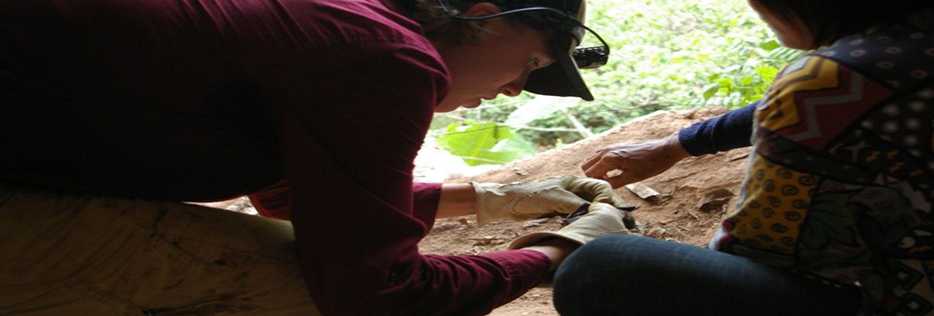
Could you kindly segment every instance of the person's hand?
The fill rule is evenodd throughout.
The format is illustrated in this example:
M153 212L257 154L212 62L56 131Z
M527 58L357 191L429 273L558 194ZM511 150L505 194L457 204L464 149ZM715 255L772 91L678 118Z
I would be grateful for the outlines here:
M679 142L677 133L668 137L639 143L621 143L609 146L599 150L581 166L586 176L608 181L614 189L628 184L637 182L658 175L671 167L676 163L690 155ZM618 175L607 175L614 170L620 171Z
M574 176L562 176L527 182L519 182L507 184L471 182L476 192L477 222L482 224L501 219L524 220L537 218L552 214L570 214L586 203L599 202L611 204L622 209L630 210L634 208L623 200L606 181L590 178Z
M556 231L550 232L537 232L521 236L511 242L508 248L513 249L525 248L542 252L552 260L552 267L556 267L568 254L581 245L600 237L612 234L625 234L629 232L626 222L632 221L628 211L622 210L608 204L596 202L589 205L587 212L566 226Z

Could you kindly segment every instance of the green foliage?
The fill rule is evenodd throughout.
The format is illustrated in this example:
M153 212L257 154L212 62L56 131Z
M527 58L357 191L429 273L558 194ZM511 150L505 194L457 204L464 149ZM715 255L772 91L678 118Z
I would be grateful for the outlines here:
M748 6L746 0L603 0L588 2L587 25L599 33L612 47L610 63L593 71L584 71L584 77L597 100L569 105L550 105L554 100L538 101L539 97L526 93L514 98L500 98L486 102L479 109L458 111L437 117L461 128L468 125L465 120L477 122L499 122L518 131L514 135L528 139L542 149L579 140L587 134L572 122L578 120L588 132L597 133L658 110L687 108L712 105L739 107L759 99L782 67L797 55L796 51L782 48L762 21ZM547 108L540 112L525 108L529 104ZM519 111L538 115L524 115L519 121L513 113ZM593 38L584 43L594 43ZM437 124L439 129L447 124Z
M536 148L517 134L510 128L491 122L480 122L466 121L449 124L446 129L445 133L438 138L438 142L441 147L457 156L462 157L468 165L491 164L501 164L536 153Z
M774 40L761 43L749 43L733 48L738 52L752 52L759 58L750 58L742 64L733 65L711 74L707 79L708 85L704 87L704 99L709 102L718 103L730 107L736 107L748 104L762 98L773 80L779 72L780 68L799 55L797 51L782 47Z

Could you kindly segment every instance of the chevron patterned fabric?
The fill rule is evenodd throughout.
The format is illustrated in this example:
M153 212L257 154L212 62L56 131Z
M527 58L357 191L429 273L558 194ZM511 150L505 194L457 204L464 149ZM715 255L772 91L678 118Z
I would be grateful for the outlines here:
M776 80L755 114L754 149L740 199L711 243L711 247L779 267L793 270L836 286L859 286L864 294L864 313L890 315L934 315L934 293L931 276L934 271L934 216L931 204L934 199L934 134L934 34L932 25L916 22L875 29L839 40L835 44L815 51L787 66Z

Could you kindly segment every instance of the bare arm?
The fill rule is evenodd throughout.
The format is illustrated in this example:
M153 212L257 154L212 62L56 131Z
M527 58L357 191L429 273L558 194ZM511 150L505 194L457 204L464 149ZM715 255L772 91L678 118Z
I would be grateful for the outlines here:
M463 183L442 184L440 201L438 205L437 216L439 218L472 215L476 214L476 192L471 184Z

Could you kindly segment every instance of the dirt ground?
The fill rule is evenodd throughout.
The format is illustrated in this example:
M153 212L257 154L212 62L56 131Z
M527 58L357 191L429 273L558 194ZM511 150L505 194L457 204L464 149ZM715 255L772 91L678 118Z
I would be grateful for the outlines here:
M636 233L655 238L673 240L704 247L725 213L732 209L742 175L742 166L748 154L747 148L729 152L685 159L663 174L641 183L660 193L655 199L643 200L623 187L617 191L628 201L639 206L634 213L638 226ZM681 112L657 112L582 141L538 154L533 157L494 168L472 169L448 157L433 144L427 144L416 161L416 179L424 181L464 182L468 181L505 182L529 180L561 175L583 175L578 165L597 149L619 142L634 142L667 136L680 128L724 112L724 108L708 108ZM422 253L453 255L475 254L504 249L509 242L518 236L529 232L559 229L559 218L542 219L524 222L500 222L477 227L474 216L439 219L430 233L419 245ZM494 310L490 315L499 316L558 315L551 303L551 290L547 288L536 288L514 301ZM240 199L208 205L241 212L256 214L246 199Z

